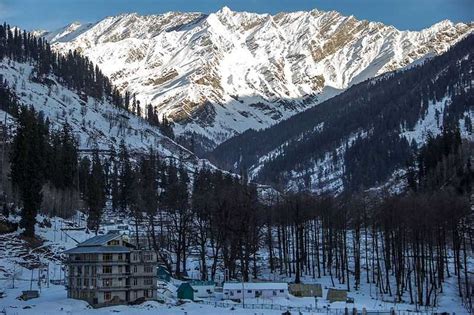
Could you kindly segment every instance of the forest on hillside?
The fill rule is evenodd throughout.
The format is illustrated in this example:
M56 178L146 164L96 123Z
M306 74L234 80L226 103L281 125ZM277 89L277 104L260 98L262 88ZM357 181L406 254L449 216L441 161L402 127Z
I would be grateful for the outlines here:
M214 279L226 269L231 279L258 279L265 276L265 270L287 277L298 283L305 277L330 277L333 283L345 284L348 290L358 290L364 282L373 284L380 295L392 296L397 302L406 301L422 306L436 306L447 279L455 276L459 294L470 308L472 296L468 263L472 257L473 215L470 204L474 174L471 162L473 151L472 143L461 141L458 128L448 129L440 135L432 138L422 147L409 171L407 194L397 196L368 193L316 196L304 192L272 194L263 199L258 195L258 186L246 178L199 166L193 173L174 160L162 160L151 148L148 153L132 156L123 144L107 158L100 157L98 149L89 156L80 156L67 125L60 131L50 131L41 114L21 106L17 132L8 148L9 156L8 179L11 187L5 191L3 213L4 217L17 213L21 216L20 227L27 238L35 237L36 214L40 212L52 216L70 217L78 210L86 214L89 233L97 233L106 217L125 217L132 227L131 235L137 245L155 249L163 264L178 278L187 277L189 255L198 253L201 279Z
M361 83L350 88L343 93L267 129L258 131L250 130L223 143L207 156L223 169L230 169L236 171L247 170L253 166L262 165L255 177L258 181L284 187L292 177L291 172L303 172L318 166L318 162L328 154L333 156L333 166L342 160L344 167L343 181L345 189L352 191L363 190L384 183L396 169L405 168L421 143L410 141L401 133L415 129L418 121L425 118L430 106L438 102L448 102L444 112L437 114L439 125L456 125L460 119L468 119L466 127L472 131L472 123L465 113L471 110L474 103L472 84L472 76L474 61L474 35L469 35L445 53L407 70L391 73ZM278 151L264 162L258 160L274 150ZM336 152L340 147L345 153L339 156Z
M49 43L44 38L39 38L28 32L13 28L5 23L0 25L0 60L14 61L19 63L32 62L35 67L35 77L31 78L32 81L50 86L55 84L51 79L58 79L64 86L77 92L83 98L91 97L100 100L105 100L117 107L126 111L145 118L150 125L157 126L166 137L174 138L172 123L164 117L160 117L155 107L150 104L140 104L135 95L131 95L128 91L121 93L101 71L101 70L88 59L76 51L70 51L64 55L53 51ZM10 91L0 72L0 95L4 101L0 104L0 108L16 118L18 114L18 105L15 101L14 91Z

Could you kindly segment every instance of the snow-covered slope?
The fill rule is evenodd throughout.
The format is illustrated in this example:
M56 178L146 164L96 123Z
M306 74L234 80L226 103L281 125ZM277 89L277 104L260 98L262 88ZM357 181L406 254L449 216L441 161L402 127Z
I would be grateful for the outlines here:
M65 121L71 125L78 140L80 149L90 149L96 146L101 149L107 150L112 145L117 149L122 139L132 151L143 152L153 147L163 157L181 158L190 168L199 162L196 156L167 137L162 134L158 128L149 125L145 120L118 108L104 101L81 95L61 85L58 79L52 75L48 77L48 83L41 83L35 77L33 66L29 64L15 62L6 59L0 62L0 71L2 78L16 94L21 104L32 106L38 111L42 111L49 120L53 128L60 128Z
M160 15L141 16L137 14L127 14L107 18L92 25L73 24L55 32L43 33L52 43L55 49L65 52L76 48L98 65L119 88L136 94L141 103L156 106L160 112L178 123L175 132L179 134L195 132L211 140L211 147L246 129L267 127L304 109L332 96L351 85L379 74L403 68L444 51L474 29L474 25L443 21L419 32L404 31L379 23L358 20L352 16L347 17L333 11L327 12L316 10L305 12L281 13L276 15L235 12L225 7L219 11L208 15L197 13L168 13Z
M416 67L379 76L353 86L337 96L264 130L246 132L222 143L207 156L223 169L247 169L250 178L263 183L276 184L291 190L307 189L316 193L339 192L348 189L358 189L358 179L370 178L362 184L364 189L372 187L384 187L399 191L403 188L398 184L403 180L406 164L416 152L415 146L420 147L426 143L428 135L437 136L448 126L458 125L462 139L473 141L472 74L473 47L474 35L469 35L448 51ZM382 172L374 170L379 161L383 164L376 168ZM357 170L363 170L364 174L357 174Z

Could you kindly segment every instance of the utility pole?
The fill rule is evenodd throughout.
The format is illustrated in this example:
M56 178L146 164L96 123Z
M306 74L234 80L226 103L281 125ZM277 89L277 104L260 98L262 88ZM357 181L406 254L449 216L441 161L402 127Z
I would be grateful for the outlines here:
M242 281L242 304L244 310L245 308L245 293L244 280L243 273L242 275L242 279L241 277Z
M2 159L0 169L0 179L1 187L2 201L7 201L2 199L6 199L5 189L4 176L5 155L6 145L7 130L6 126L7 122L7 113L5 112L4 122L1 129L2 133Z
M12 282L12 286L13 290L15 288L15 284L16 270L16 264L14 264L13 269L14 267L13 272Z
M31 270L30 286L30 292L32 289L33 277L34 269L33 267Z

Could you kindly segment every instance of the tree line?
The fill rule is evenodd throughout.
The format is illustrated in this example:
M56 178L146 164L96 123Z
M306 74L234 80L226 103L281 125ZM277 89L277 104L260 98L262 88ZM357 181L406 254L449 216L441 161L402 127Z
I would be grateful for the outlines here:
M41 209L51 215L69 216L78 208L87 215L87 228L96 234L108 215L127 217L133 229L131 235L138 246L149 246L157 251L162 261L176 277L188 277L190 256L199 261L199 271L201 279L215 279L225 272L229 278L247 280L260 278L269 272L298 283L310 278L329 276L333 284L345 284L348 290L359 290L363 284L374 285L374 294L393 297L396 302L409 302L421 306L436 306L446 286L446 278L455 277L459 294L470 306L471 298L468 261L472 258L472 214L469 201L474 175L471 163L472 143L461 141L459 130L455 127L431 138L419 151L408 171L406 193L397 196L369 193L315 196L305 192L271 194L262 200L257 186L249 181L245 174L238 176L200 166L190 169L178 161L162 159L152 148L146 153L135 155L130 152L124 142L107 157L100 156L98 148L89 156L79 157L75 140L67 123L60 131L50 130L48 120L31 108L20 107L17 131L10 146L10 177L20 214L25 236L34 237L37 212ZM46 204L45 200L62 198L75 193L79 202L71 204L71 211L64 211L64 204L56 208Z

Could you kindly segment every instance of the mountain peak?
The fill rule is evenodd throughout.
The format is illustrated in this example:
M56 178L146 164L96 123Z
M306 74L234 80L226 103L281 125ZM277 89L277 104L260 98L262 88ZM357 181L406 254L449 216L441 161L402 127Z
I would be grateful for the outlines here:
M217 13L226 14L226 15L231 14L233 14L233 11L227 6L225 6L221 8Z
M454 24L451 20L446 19L432 25L429 29L434 30L439 30L449 28L455 25Z
M82 26L67 36L57 37L53 42L53 49L65 52L78 49L100 67L121 90L136 94L141 103L155 106L160 116L165 115L175 122L175 132L179 135L196 133L213 146L250 128L257 129L268 127L332 96L354 84L387 72L401 69L418 60L441 53L474 29L474 25L451 28L447 36L437 36L435 29L443 30L451 24L450 20L434 24L432 31L402 32L393 27L345 16L335 11L304 11L274 15L232 11L229 7L223 7L217 12L209 14L175 12L129 19L109 18L87 28Z

